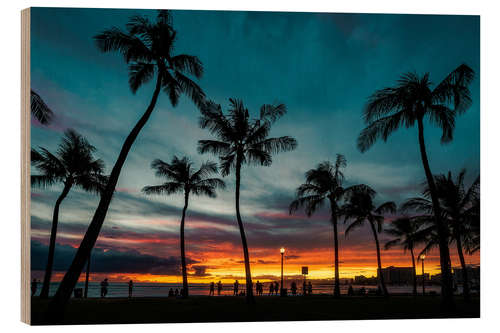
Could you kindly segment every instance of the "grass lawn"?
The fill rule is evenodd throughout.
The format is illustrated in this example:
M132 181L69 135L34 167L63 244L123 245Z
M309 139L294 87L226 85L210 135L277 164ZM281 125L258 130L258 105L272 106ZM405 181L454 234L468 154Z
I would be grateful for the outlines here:
M479 318L479 297L473 298L470 303L465 303L462 298L456 297L456 311L449 313L441 311L440 296L415 297L409 296L393 296L387 299L382 297L346 297L335 299L329 296L287 297L256 297L256 306L246 305L244 297L219 297L193 296L186 300L171 298L99 299L72 299L68 305L63 324L147 323L211 322L264 321L330 320L391 319L441 318ZM48 301L34 297L32 301L32 325L43 324L43 317Z

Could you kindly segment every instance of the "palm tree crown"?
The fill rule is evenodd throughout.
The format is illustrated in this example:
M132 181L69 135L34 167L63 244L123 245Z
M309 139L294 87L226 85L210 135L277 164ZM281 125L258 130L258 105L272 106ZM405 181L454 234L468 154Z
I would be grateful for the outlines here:
M98 48L104 52L117 51L122 53L129 67L129 86L134 93L144 84L151 80L156 74L163 90L169 97L173 106L177 105L180 95L184 93L193 100L196 105L200 105L204 99L204 94L200 87L187 76L191 75L198 79L203 75L203 67L201 61L195 56L184 54L173 55L177 33L172 26L172 18L170 12L166 10L160 10L155 21L151 22L149 18L142 16L135 16L131 17L125 31L117 27L106 30L94 37Z
M224 181L218 178L209 178L207 177L218 172L217 164L209 161L202 164L197 171L193 166L193 162L186 157L180 159L175 155L170 164L157 158L152 162L151 166L155 171L156 176L169 180L161 185L148 186L144 187L142 191L147 194L165 194L169 195L173 194L182 193L192 194L197 196L204 195L212 198L216 198L216 189L224 189L225 185Z
M66 131L57 151L54 155L45 148L40 147L39 150L31 149L31 162L42 174L31 176L31 182L33 187L45 187L60 183L71 184L71 186L77 186L88 192L98 193L102 191L106 184L107 177L103 175L104 167L104 162L100 159L94 159L93 155L95 148L83 137L75 131L71 129Z
M219 156L221 160L222 175L227 175L236 168L237 164L257 163L263 166L270 166L272 162L272 154L296 149L297 142L294 138L287 136L275 138L268 138L273 123L287 112L284 104L274 105L265 104L261 106L259 118L254 119L250 118L249 111L244 106L242 100L230 99L230 107L227 114L223 114L221 106L211 101L207 102L201 109L200 127L209 129L219 140L200 140L198 147L199 153L212 153Z
M442 129L441 142L447 142L452 141L456 115L464 113L472 103L468 86L474 77L474 71L466 65L462 64L449 74L443 81L433 88L428 73L421 76L415 73L408 73L401 76L395 87L386 88L376 91L369 99L364 111L364 121L368 125L359 135L357 143L359 149L363 152L367 150L380 138L386 141L393 132L403 126L407 128L414 126L416 121L425 117L432 123Z

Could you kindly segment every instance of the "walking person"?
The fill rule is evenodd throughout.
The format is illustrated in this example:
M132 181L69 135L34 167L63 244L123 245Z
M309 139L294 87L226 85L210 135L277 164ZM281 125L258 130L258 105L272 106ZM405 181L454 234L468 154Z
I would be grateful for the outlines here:
M34 296L35 295L37 290L38 282L36 279L37 278L34 278L31 284L31 296Z
M274 286L274 287L276 295L278 295L279 288L279 284L276 280Z
M128 297L131 298L132 298L133 286L133 282L131 279L128 283Z
M222 295L221 294L222 288L222 284L220 280L217 284L217 288L218 296Z
M239 283L238 280L235 280L233 290L233 296L238 296Z
M108 292L108 285L109 287L108 279L106 278L100 283L101 289L101 298L107 297L106 296Z
M210 287L209 296L214 296L214 293L215 285L213 281L210 283Z

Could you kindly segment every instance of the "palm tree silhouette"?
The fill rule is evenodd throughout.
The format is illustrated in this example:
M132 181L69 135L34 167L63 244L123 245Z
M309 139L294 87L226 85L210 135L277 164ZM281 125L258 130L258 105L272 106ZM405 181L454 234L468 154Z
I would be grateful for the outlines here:
M220 140L199 140L198 151L203 154L208 152L219 156L221 163L221 172L223 176L229 175L231 171L235 171L235 193L236 215L243 247L246 279L246 294L247 302L254 303L248 247L243 224L240 213L240 197L241 167L245 164L258 164L269 167L272 163L272 155L281 152L290 151L296 148L297 143L294 138L287 136L275 138L268 138L272 124L286 113L286 108L284 104L274 105L266 104L261 106L259 118L251 119L248 111L241 100L229 99L230 107L227 114L223 113L221 106L211 101L206 102L201 108L200 127L207 129Z
M31 149L31 162L41 173L30 177L32 186L45 188L60 183L64 184L62 192L57 199L54 207L50 237L48 257L46 267L40 298L48 298L54 255L58 222L59 210L61 204L73 187L79 187L88 192L99 193L104 189L108 178L102 174L104 169L104 164L101 159L96 159L92 156L96 149L87 140L75 131L70 129L66 131L57 151L54 155L45 148L40 147L39 150Z
M127 137L123 144L119 155L111 172L109 180L87 231L78 249L74 259L63 279L54 298L49 306L48 322L56 322L61 318L64 307L67 302L96 241L105 218L122 168L129 152L138 135L152 114L161 90L167 94L172 105L177 106L180 95L184 93L197 105L201 104L204 99L204 94L199 86L186 75L198 78L202 77L203 69L202 65L197 57L185 54L173 55L176 33L172 26L172 19L170 13L165 10L160 10L154 22L147 17L135 16L131 18L124 31L116 27L106 30L95 36L97 47L103 52L117 51L123 55L129 68L129 85L133 93L144 84L155 78L155 88L150 102L146 110Z
M155 171L156 176L164 178L168 181L160 185L148 186L144 187L142 191L147 194L164 194L168 195L180 193L184 193L184 204L180 226L180 242L183 285L182 297L188 297L188 284L186 262L184 229L186 212L188 207L189 199L189 195L192 194L197 196L204 195L215 199L217 189L224 189L225 185L224 181L218 178L209 177L218 173L218 168L216 163L210 161L203 163L199 169L195 170L192 162L186 157L179 159L175 155L170 164L158 159L152 162L151 166Z
M474 77L474 71L464 63L450 73L446 78L433 88L428 73L420 76L415 73L409 73L402 75L396 86L378 90L370 97L364 111L364 119L367 126L359 135L357 143L359 149L363 152L367 150L379 139L386 141L391 134L400 127L404 126L408 128L417 124L418 130L418 137L421 157L434 208L436 212L435 216L439 240L440 261L442 274L442 290L443 302L447 308L454 308L451 271L447 261L449 254L447 228L441 220L441 210L432 173L430 167L426 150L424 136L424 122L425 118L442 129L441 143L452 141L456 116L465 112L472 103L468 86Z
M417 217L407 217L405 216L392 221L390 226L384 230L388 234L394 237L396 237L385 243L385 249L387 250L395 246L401 246L405 252L409 250L411 255L413 271L413 294L416 295L417 291L416 265L414 252L415 246L425 240L419 232L421 227L425 221L423 221Z
M41 124L46 125L50 123L53 117L53 112L47 105L44 101L39 94L32 90L31 89L30 100L31 113Z
M451 171L446 175L437 175L434 177L441 208L442 219L446 224L449 230L450 242L455 242L462 270L463 286L463 293L466 300L470 300L469 286L466 265L463 250L469 248L468 244L472 243L479 235L476 228L479 224L479 210L480 180L479 176L474 180L470 187L466 190L464 182L466 172L463 168L454 181ZM409 199L403 205L403 209L407 211L415 211L425 213L421 218L427 219L428 227L421 232L427 237L427 244L423 251L428 251L432 248L438 245L438 239L436 239L437 229L434 222L429 216L434 216L434 212L429 187L426 187L423 192L423 197Z
M394 213L396 210L396 204L393 202L386 202L377 207L373 204L373 199L376 194L374 190L369 191L354 191L349 197L347 203L342 206L342 214L345 218L345 222L350 219L353 221L351 222L345 231L346 238L350 232L368 222L373 234L376 246L378 270L378 275L379 283L382 289L384 296L389 296L383 276L382 271L380 248L378 233L381 233L384 220L385 219L383 214L390 213Z
M337 223L340 213L340 208L339 203L344 197L354 191L361 191L363 188L369 191L370 189L364 185L357 185L345 188L343 187L344 177L342 169L346 167L346 158L342 155L338 153L334 164L328 161L321 162L317 167L306 172L305 176L306 182L298 187L296 191L296 199L289 205L289 213L292 214L303 206L308 217L313 214L327 202L330 204L330 221L333 227L334 243L334 258L335 274L334 297L340 297L339 258L339 248Z

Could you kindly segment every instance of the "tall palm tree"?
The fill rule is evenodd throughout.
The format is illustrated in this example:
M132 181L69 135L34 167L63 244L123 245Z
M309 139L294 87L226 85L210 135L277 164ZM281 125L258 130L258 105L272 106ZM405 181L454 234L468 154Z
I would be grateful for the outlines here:
M48 321L52 322L60 320L64 307L68 300L89 255L97 239L108 210L122 168L133 144L150 117L154 109L161 90L167 94L171 103L175 108L181 94L186 94L196 105L200 105L204 99L204 94L201 89L188 75L198 78L202 76L203 68L199 59L195 56L183 54L173 55L177 33L172 26L172 19L169 11L161 10L153 21L146 17L138 16L132 17L124 30L116 27L106 30L95 36L97 47L103 52L117 51L124 56L129 69L129 86L134 94L144 84L153 79L156 81L151 101L145 111L126 138L113 168L106 188L103 193L88 229L78 249L74 259L63 279L54 298L49 306Z
M345 218L345 221L352 220L345 232L346 237L354 230L368 223L372 231L376 247L379 285L381 286L384 296L389 296L382 272L381 256L380 251L380 246L378 237L378 233L382 233L383 223L385 218L383 214L392 213L396 212L396 204L393 202L386 202L377 207L373 204L373 199L377 193L373 189L369 192L365 191L354 191L349 197L347 203L342 206L342 214Z
M370 189L364 185L357 185L349 187L344 187L344 175L342 169L346 167L346 158L342 155L338 153L334 164L328 161L321 162L317 167L306 172L305 176L306 182L298 187L296 191L296 199L290 204L289 213L292 214L303 206L308 217L313 214L327 202L330 204L330 221L333 227L334 243L334 260L335 272L334 297L340 297L339 258L338 225L338 220L340 212L340 203L344 196L355 190L360 192L364 187L368 192Z
M479 224L479 214L480 176L476 178L467 190L464 184L466 170L463 168L454 181L451 172L446 175L441 174L434 177L441 208L442 219L446 224L449 230L450 242L455 242L462 270L463 284L463 293L466 300L470 299L468 278L464 254L462 250L468 248L467 244L474 242L473 239L479 235L476 232L476 228ZM429 187L426 187L423 192L423 197L410 199L403 204L404 209L422 212L428 215L434 213ZM430 223L426 231L428 239L426 251L436 245L436 237L430 237L438 231L435 224Z
M418 233L422 225L422 221L420 219L412 217L401 217L391 222L390 226L384 230L388 234L394 237L396 237L385 243L385 249L387 250L395 246L401 246L405 252L409 250L411 255L413 272L413 294L416 295L417 291L416 265L414 251L416 245L424 241L422 235Z
M367 150L379 139L386 141L393 132L403 126L407 128L417 125L418 129L418 138L422 162L430 192L433 206L436 212L435 216L439 239L440 260L442 275L442 295L445 306L450 309L454 307L451 273L447 260L449 254L447 229L440 217L440 207L435 184L427 155L424 137L424 119L428 119L433 124L442 129L441 143L452 141L456 116L465 112L472 103L468 86L474 78L474 71L463 63L446 76L446 78L434 87L429 78L429 73L420 76L415 73L408 73L401 76L396 86L382 89L375 92L369 99L364 111L364 120L368 126L363 130L358 138L358 148L363 152Z
M101 159L96 159L92 156L96 149L87 140L75 131L70 129L66 131L57 151L54 155L45 148L31 149L31 162L40 172L40 174L32 175L31 180L32 186L45 188L54 185L62 183L64 185L61 193L57 199L54 206L48 256L42 289L40 296L42 298L47 298L48 296L53 264L60 205L73 187L79 187L88 192L99 193L104 189L108 178L102 174L104 169L104 164Z
M224 181L218 178L209 177L219 172L216 163L210 161L202 164L198 170L193 168L193 163L186 157L179 159L175 155L170 164L158 159L152 162L151 166L155 171L156 176L164 178L168 181L160 185L148 186L144 187L142 191L147 194L164 194L168 195L180 193L184 193L184 206L182 212L180 227L180 244L183 282L183 297L188 297L188 284L186 263L184 230L185 222L185 217L188 206L190 193L197 196L204 195L215 199L217 189L224 189L225 185Z
M53 117L53 111L47 105L44 101L39 94L32 90L31 89L30 100L31 113L41 124L46 125L50 123Z
M297 142L294 138L287 136L272 138L268 137L273 123L286 113L286 108L284 104L274 105L266 104L261 106L259 118L251 119L248 110L244 106L242 100L230 99L230 107L227 114L223 113L221 106L211 101L205 103L201 110L200 127L208 129L219 140L199 140L198 149L200 153L212 153L218 156L221 162L221 172L223 176L228 176L233 170L235 174L235 194L236 216L243 247L246 279L246 291L247 302L254 304L248 247L243 224L240 213L240 195L241 169L244 164L257 164L269 167L272 163L272 154L296 149Z

